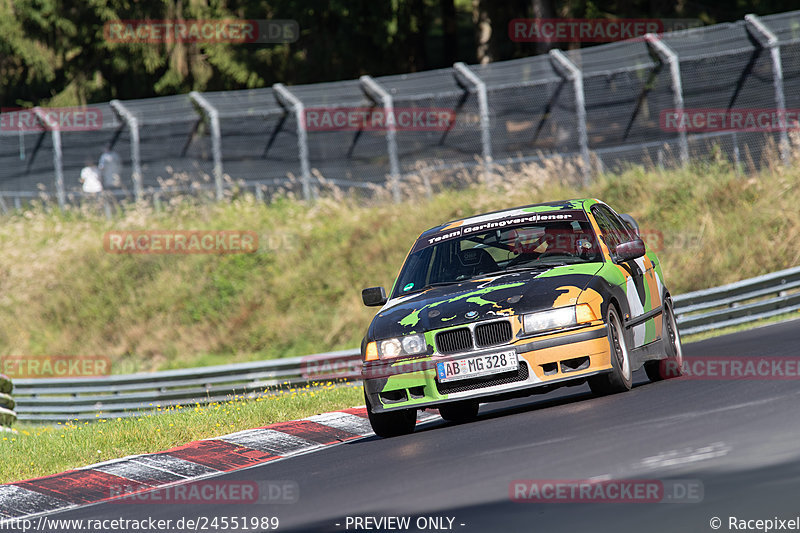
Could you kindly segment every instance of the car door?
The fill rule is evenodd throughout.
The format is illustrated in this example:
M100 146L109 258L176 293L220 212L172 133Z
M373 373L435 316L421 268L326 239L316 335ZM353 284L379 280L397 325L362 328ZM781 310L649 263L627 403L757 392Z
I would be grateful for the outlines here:
M624 273L625 280L623 289L629 306L630 316L624 318L626 327L631 329L634 347L639 347L654 341L660 337L660 322L661 296L653 263L646 255L631 261L616 263ZM592 212L603 234L602 238L613 257L618 244L639 238L617 214L605 205L600 204L592 207Z

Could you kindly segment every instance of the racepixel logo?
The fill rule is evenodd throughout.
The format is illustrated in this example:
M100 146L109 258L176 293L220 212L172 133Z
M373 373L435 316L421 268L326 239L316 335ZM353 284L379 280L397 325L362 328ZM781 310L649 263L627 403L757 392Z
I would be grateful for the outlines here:
M509 485L509 497L513 502L528 503L698 503L703 500L704 488L702 481L696 479L678 480L640 479L603 480L583 479L585 480L514 480Z
M0 131L28 132L61 131L92 131L102 129L103 125L103 114L100 108L88 106L82 107L42 108L27 109L19 108L0 108Z
M657 34L682 30L702 26L700 19L586 19L532 18L530 19L514 19L509 22L508 29L509 38L515 42L574 43L580 42L589 43L609 42L641 38L648 33Z
M291 43L299 40L299 24L294 20L258 20L254 19L234 20L182 20L174 19L153 20L139 19L137 20L115 20L106 22L102 31L107 42L126 44L141 43L251 43Z
M455 110L443 108L394 108L393 113L387 114L384 108L357 107L333 107L331 108L306 108L303 119L307 131L323 132L338 131L387 131L393 126L396 131L447 131L455 125L456 119Z
M729 357L710 357L684 358L683 363L679 366L677 361L669 359L660 361L663 375L679 379L710 380L757 380L776 381L800 380L800 357L758 357L733 356Z
M800 109L752 108L698 108L681 110L673 109L667 109L660 112L660 128L666 132L766 132L772 132L800 129Z
M41 356L25 355L12 355L0 357L0 374L5 374L12 378L22 379L41 378L74 378L107 376L111 374L111 361L109 357L105 356L75 355L45 355Z
M105 252L119 254L227 254L254 253L258 250L259 242L258 235L253 231L191 230L144 230L142 231L109 231L104 235L103 244Z
M293 504L299 502L299 486L297 482L288 480L229 481L217 480L208 480L159 488L154 490L148 485L138 484L114 485L110 487L108 497L115 498L114 503L142 504L253 504Z

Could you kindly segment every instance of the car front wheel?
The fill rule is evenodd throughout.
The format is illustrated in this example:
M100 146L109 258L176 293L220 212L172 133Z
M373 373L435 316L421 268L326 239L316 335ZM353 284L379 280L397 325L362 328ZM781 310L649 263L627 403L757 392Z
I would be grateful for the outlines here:
M630 390L632 386L632 375L631 364L622 324L616 309L609 304L606 319L611 356L612 371L610 372L589 378L588 382L592 391L597 394L610 394Z
M416 409L407 409L377 413L373 413L368 398L365 396L368 418L372 428L376 435L385 438L394 437L412 433L415 429L417 414Z

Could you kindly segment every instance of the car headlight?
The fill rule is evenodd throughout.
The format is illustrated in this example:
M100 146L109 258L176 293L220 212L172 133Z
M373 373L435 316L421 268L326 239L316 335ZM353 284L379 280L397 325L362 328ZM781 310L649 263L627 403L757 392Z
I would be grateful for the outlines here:
M586 304L580 304L576 306L563 307L555 309L523 315L523 326L525 333L530 334L555 329L573 326L582 323L591 322L598 319L590 305Z
M380 359L387 359L394 358L406 355L415 355L427 352L427 345L424 335L420 334L414 334L396 338L391 338L378 342L379 352Z
M545 311L527 314L523 316L523 326L526 333L533 333L577 325L576 310L575 306L569 306Z

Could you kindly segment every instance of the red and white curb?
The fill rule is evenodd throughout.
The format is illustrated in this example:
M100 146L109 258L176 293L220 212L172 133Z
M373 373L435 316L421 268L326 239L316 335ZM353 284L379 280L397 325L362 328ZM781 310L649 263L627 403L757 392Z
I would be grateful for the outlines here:
M158 453L130 456L44 477L0 485L0 523L65 510L114 499L114 487L135 486L138 490L149 490L173 484L199 479L279 460L374 435L364 406L348 409L311 416L304 419L277 423L267 426L194 442ZM422 411L417 418L419 423L441 418L436 413Z

